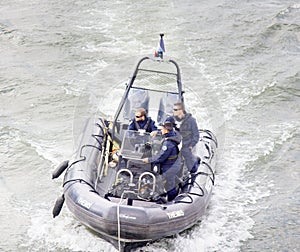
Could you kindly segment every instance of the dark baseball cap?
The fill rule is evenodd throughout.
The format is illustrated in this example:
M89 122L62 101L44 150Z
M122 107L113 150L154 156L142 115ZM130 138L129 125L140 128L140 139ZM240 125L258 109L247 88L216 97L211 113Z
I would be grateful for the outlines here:
M173 123L169 121L166 121L160 125L170 131L174 130L173 129Z

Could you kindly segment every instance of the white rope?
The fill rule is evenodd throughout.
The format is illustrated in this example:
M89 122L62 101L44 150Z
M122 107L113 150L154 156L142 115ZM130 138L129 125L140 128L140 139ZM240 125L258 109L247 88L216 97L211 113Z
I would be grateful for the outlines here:
M123 200L124 200L123 198L125 191L124 191L121 196L120 200L117 206L117 215L118 231L118 248L119 252L121 252L121 236L120 231L121 233L120 220L120 205L121 205Z

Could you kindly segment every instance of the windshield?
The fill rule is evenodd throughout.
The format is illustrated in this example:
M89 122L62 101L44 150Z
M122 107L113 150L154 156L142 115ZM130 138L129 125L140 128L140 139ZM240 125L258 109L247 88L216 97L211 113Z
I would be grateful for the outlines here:
M123 122L127 122L133 118L136 110L137 109L143 107L147 112L147 116L152 118L157 124L157 125L165 120L168 116L172 115L173 104L179 101L179 97L178 93L164 92L143 89L137 88L131 88L128 94L127 100L126 100L124 105L119 116L118 120Z
M162 136L158 135L154 137L150 136L150 133L148 133L144 131L136 131L126 130L123 139L122 146L120 152L123 158L134 160L140 160L147 157L150 157L157 154L160 151L162 142Z

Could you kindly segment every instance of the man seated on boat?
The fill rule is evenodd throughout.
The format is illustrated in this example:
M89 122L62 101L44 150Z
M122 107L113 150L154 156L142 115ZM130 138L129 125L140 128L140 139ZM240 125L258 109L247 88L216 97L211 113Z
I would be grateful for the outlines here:
M128 127L128 130L137 130L135 131L141 130L145 130L145 131L150 133L157 130L157 128L155 124L155 121L148 117L147 116L146 110L143 108L138 108L135 113L135 117L132 121Z
M195 145L198 143L199 139L199 132L196 120L191 114L186 112L184 108L184 104L182 103L175 103L173 107L173 113L175 121L176 124L182 137L182 146L181 153L185 161L187 168L189 172L193 173L197 172L199 161L193 154L192 151Z
M163 136L163 141L161 149L158 154L148 158L144 158L143 161L145 163L152 163L154 168L160 165L160 171L165 182L165 188L167 192L167 197L168 201L172 201L176 196L178 192L177 190L176 181L177 175L181 169L181 159L179 155L179 150L178 146L181 142L181 136L173 130L173 125L170 121L165 121L161 127L161 132ZM155 169L154 172L158 172Z

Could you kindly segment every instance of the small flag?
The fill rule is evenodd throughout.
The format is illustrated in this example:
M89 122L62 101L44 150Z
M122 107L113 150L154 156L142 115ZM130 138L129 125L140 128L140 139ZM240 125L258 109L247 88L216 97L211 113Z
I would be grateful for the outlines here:
M160 34L160 38L161 37L156 51L155 52L155 57L158 57L163 58L163 54L165 51L165 47L163 38L164 34Z
M160 34L161 38L160 39L159 45L163 52L165 52L164 40L163 39L164 34Z

